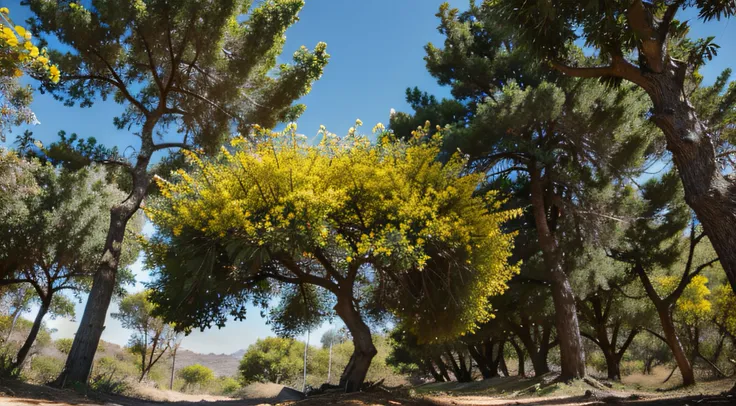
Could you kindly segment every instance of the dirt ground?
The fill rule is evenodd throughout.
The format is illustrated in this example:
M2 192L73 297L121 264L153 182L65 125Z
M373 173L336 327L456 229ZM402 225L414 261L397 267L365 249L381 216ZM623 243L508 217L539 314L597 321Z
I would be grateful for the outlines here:
M485 406L508 405L574 406L601 405L666 406L672 405L707 406L736 405L736 398L719 394L733 385L733 379L702 383L692 388L680 389L675 386L664 391L656 392L604 387L595 381L566 384L544 381L548 378L528 379L516 379L512 377L465 384L431 384L409 389L386 390L379 388L368 392L353 394L334 393L316 396L300 401L284 401L283 387L271 384L255 385L246 392L248 399L233 399L213 396L185 394L148 388L138 390L135 398L131 397L96 394L86 397L69 390L61 390L14 381L0 381L0 405L27 406L96 406L100 405L139 406L252 406L266 404L288 406L325 406L330 405L363 406L383 405L388 406ZM529 387L534 388L534 393L529 392Z

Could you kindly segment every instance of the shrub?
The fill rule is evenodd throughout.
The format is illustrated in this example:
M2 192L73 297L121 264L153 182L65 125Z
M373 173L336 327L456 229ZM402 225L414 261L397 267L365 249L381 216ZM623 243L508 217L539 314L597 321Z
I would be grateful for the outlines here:
M104 393L119 394L127 392L130 388L133 381L137 379L137 370L134 364L122 361L114 357L105 356L96 360L93 367L92 376L90 379L90 389Z
M63 338L56 340L54 344L57 350L66 355L70 352L72 346L73 340L74 339L68 338Z
M36 383L44 384L49 382L56 378L61 372L64 365L64 361L58 358L46 356L36 356L31 359L29 370L25 376L26 380Z
M194 387L200 387L210 381L214 378L214 374L212 370L200 364L195 364L183 368L177 372L178 374L185 382L184 390L188 390Z

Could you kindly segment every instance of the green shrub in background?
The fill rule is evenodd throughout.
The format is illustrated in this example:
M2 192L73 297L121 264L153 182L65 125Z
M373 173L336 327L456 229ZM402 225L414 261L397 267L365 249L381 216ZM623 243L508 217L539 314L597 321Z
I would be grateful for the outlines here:
M114 357L110 356L105 356L95 360L90 381L90 388L96 391L114 394L123 394L129 391L133 382L137 379L137 369L134 363L133 363L119 355Z
M195 364L183 368L178 371L178 376L185 381L184 391L188 391L200 388L209 382L214 378L214 374L212 370L200 364Z
M31 358L30 367L24 372L23 377L28 381L33 383L44 384L49 382L56 378L61 372L64 365L63 360L54 357L38 355Z
M70 352L73 341L73 339L69 338L62 338L55 341L54 344L57 350L63 354L66 355Z

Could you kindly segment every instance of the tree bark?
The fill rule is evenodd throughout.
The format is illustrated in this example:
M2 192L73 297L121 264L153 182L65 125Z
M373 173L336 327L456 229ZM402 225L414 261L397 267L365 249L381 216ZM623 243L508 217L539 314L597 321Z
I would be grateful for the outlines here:
M695 385L695 378L691 362L688 358L679 338L674 324L669 306L658 306L657 310L663 329L667 344L670 348L676 361L678 368L680 369L683 380L683 386Z
M441 374L435 369L430 359L425 361L421 361L424 365L425 370L429 372L435 380L437 382L443 382L445 381Z
M489 364L487 360L474 345L468 345L468 350L470 355L476 362L477 367L484 379L491 379L494 375L491 370Z
M20 349L16 357L15 363L13 365L13 369L17 370L21 369L36 339L42 325L43 319L48 312L51 301L51 296L50 294L45 297L42 297L42 302L31 329L23 345Z
M548 340L550 326L545 328L542 340L538 347L529 333L529 331L520 326L517 326L510 324L515 333L519 338L530 357L535 375L536 377L550 372L547 360L549 348L549 343L544 340Z
M518 366L517 370L518 376L525 377L525 360L524 353L522 349L514 339L511 339L510 342L514 349L517 355Z
M61 387L74 383L87 384L97 348L103 331L108 310L115 289L117 272L127 225L128 221L137 211L146 195L150 180L147 170L153 147L144 141L152 139L151 133L153 127L147 124L143 134L144 144L141 149L133 175L133 190L126 200L111 209L110 224L99 267L96 272L81 321L66 361L65 368L54 384ZM149 132L147 137L145 131Z
M362 319L359 313L352 304L352 298L350 294L346 296L339 296L335 307L335 311L345 324L353 337L354 351L346 367L341 376L339 385L344 388L346 393L355 392L360 390L363 384L372 360L377 353L377 350L372 341L371 331Z
M441 356L435 356L433 361L439 370L440 373L444 380L448 382L451 381L448 370L446 365L442 359Z
M550 282L555 312L555 324L560 347L561 365L561 379L566 380L585 377L585 354L579 327L575 297L570 284L569 279L564 271L557 241L550 228L547 219L547 211L544 199L545 192L541 177L541 169L536 167L536 162L531 162L530 169L531 200L539 242Z
M736 292L736 183L731 177L723 175L718 166L713 140L706 127L698 118L694 108L685 97L683 88L685 72L684 64L670 61L662 73L643 73L644 78L649 82L645 88L654 105L653 121L664 133L667 143L667 148L672 154L673 160L682 181L686 201L696 214L719 257L732 288Z
M501 341L499 344L498 353L497 357L498 367L501 371L506 377L510 376L509 373L508 368L505 361L504 350L506 341Z

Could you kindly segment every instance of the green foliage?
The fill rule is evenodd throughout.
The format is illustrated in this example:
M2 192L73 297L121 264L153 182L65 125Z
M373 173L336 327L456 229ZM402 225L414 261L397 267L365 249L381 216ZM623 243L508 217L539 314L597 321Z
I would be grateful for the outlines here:
M185 390L187 390L206 384L214 378L214 374L212 370L200 364L194 364L181 369L177 372L178 376L185 381Z
M109 356L97 358L93 367L93 374L90 378L89 387L93 390L104 393L115 394L123 394L129 391L132 383L137 371L133 363L128 360L120 359Z
M111 314L112 317L119 320L124 328L136 331L129 340L128 349L140 359L140 379L142 380L157 363L175 344L178 337L174 327L166 323L160 318L153 315L155 305L149 301L151 291L142 291L125 297L119 303L119 312Z
M8 272L1 276L19 283L32 282L40 286L40 295L50 298L60 291L68 290L76 294L87 290L97 266L109 223L109 210L112 205L126 197L123 193L106 182L103 168L89 168L74 172L59 170L31 159L16 168L25 172L15 178L22 179L30 193L16 193L14 189L0 190L1 200L12 202L7 207L5 226L0 233L0 269ZM137 245L133 239L124 245L124 254L121 260L121 270L133 263L137 255ZM64 316L73 310L72 304L57 297L50 310ZM25 160L10 152L3 155L1 159L12 165ZM130 272L121 272L119 286L131 280ZM142 226L139 219L131 224L130 231L134 232ZM42 266L54 277L46 277Z
M158 304L161 314L183 328L223 325L229 315L243 319L246 301L266 306L268 296L279 295L287 302L276 310L301 311L299 303L309 303L309 324L324 316L335 300L350 300L351 306L358 302L344 297L347 291L359 297L362 315L386 316L386 309L407 320L411 327L428 339L472 330L477 321L491 317L485 305L488 296L502 293L516 268L507 262L512 237L500 232L501 225L515 215L516 211L500 211L493 193L477 197L478 176L464 175L465 163L459 156L444 164L434 161L439 150L435 142L396 142L386 133L376 145L354 130L344 140L327 133L319 145L310 145L298 138L292 125L284 134L254 143L237 139L232 149L209 161L190 155L197 169L190 173L178 172L170 182L160 182L164 198L151 203L147 212L159 231L147 246L148 265L155 273L153 300ZM291 318L274 317L278 329L297 330L293 313ZM434 308L448 309L435 315Z
M618 55L628 55L644 49L651 53L652 49L647 47L648 38L644 37L646 32L658 32L662 37L669 36L671 43L675 44L689 32L689 22L673 20L676 12L687 7L694 7L699 13L699 17L705 21L731 17L736 11L731 1L719 1L705 0L673 2L662 0L648 2L616 0L603 3L569 0L557 1L553 3L544 1L514 1L492 0L485 2L486 9L499 14L500 21L505 21L507 26L515 29L523 44L549 59L565 59L570 50L569 44L577 41L584 42L586 46L599 50L603 59ZM710 40L691 44L688 63L696 67L702 65L705 59L710 59L717 48ZM656 19L651 29L644 21Z
M53 59L58 60L62 71L67 73L58 85L46 88L68 105L78 103L83 107L91 105L96 96L113 99L128 106L125 112L114 121L122 129L140 125L154 116L153 125L171 126L179 132L189 134L189 143L207 148L218 145L230 132L230 124L237 123L247 132L247 126L256 123L270 126L293 110L290 103L309 92L312 81L319 78L329 58L321 42L312 53L305 48L295 52L293 64L279 65L277 74L271 74L285 42L285 32L297 19L304 2L300 0L268 0L252 6L250 1L239 0L206 4L199 1L189 0L132 3L128 1L108 0L88 9L80 3L53 3L33 0L27 2L36 16L30 21L35 31L56 36L69 51L51 51Z
M303 366L304 344L289 338L268 337L263 339L258 339L255 344L249 346L240 363L239 370L240 376L244 384L255 382L272 382L277 383L292 382L301 374Z
M32 358L30 362L30 367L28 371L25 375L26 379L32 382L40 384L45 384L56 378L60 373L63 368L64 364L62 360L57 358L41 355L39 355Z
M322 348L328 349L330 346L335 345L341 344L345 342L350 339L347 329L343 328L333 328L325 332L320 339L320 343L322 344Z
M63 338L56 340L54 344L57 350L63 354L66 355L70 352L73 341L73 339L69 338Z

